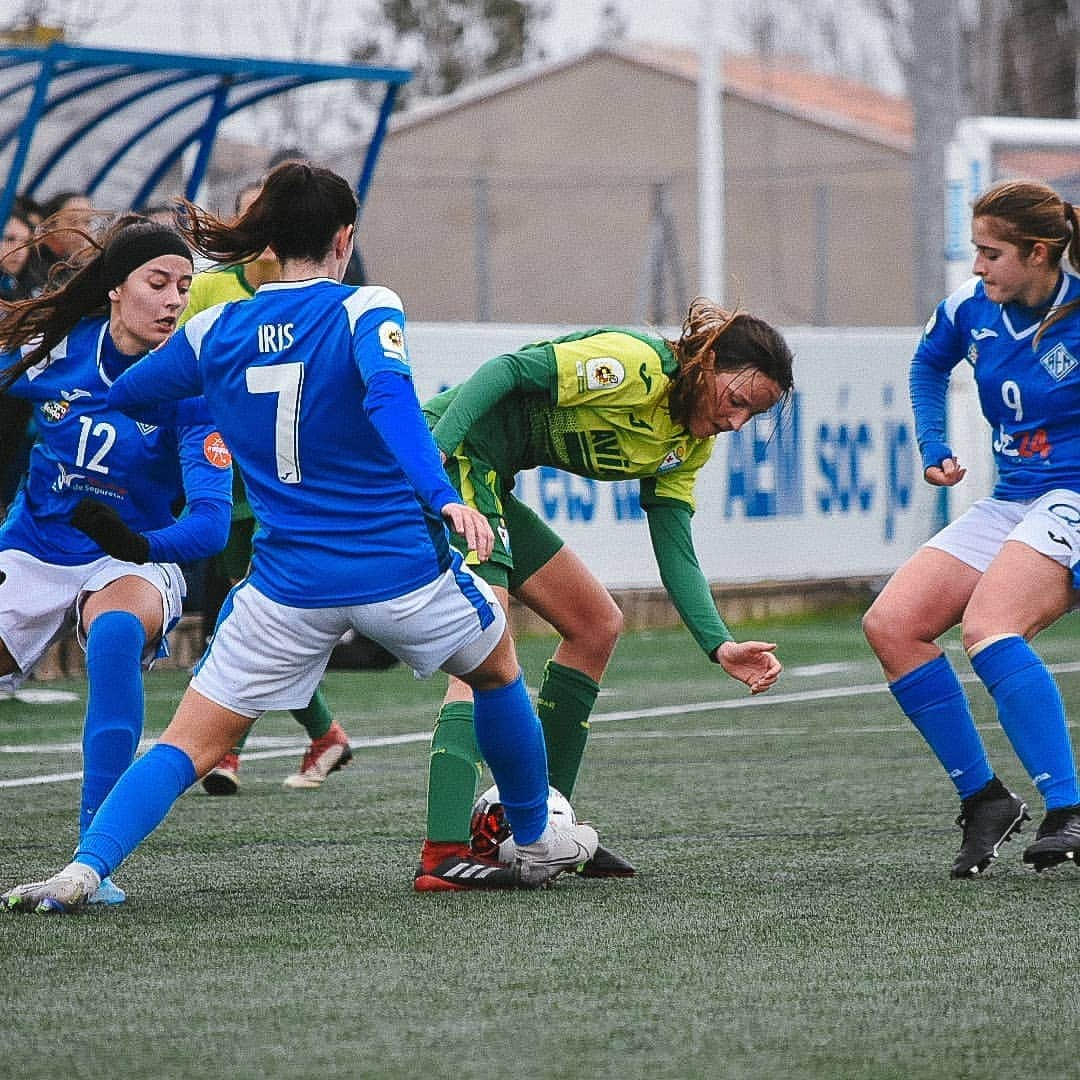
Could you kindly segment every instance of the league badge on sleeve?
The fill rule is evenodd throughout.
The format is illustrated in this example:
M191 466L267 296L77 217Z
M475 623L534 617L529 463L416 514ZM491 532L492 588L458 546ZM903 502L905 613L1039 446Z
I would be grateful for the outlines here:
M614 389L621 385L625 379L625 369L619 361L611 357L596 357L588 359L585 363L585 379L587 390L609 390Z
M379 325L378 336L385 355L390 358L396 359L406 364L409 362L405 342L403 328L395 322L387 321Z

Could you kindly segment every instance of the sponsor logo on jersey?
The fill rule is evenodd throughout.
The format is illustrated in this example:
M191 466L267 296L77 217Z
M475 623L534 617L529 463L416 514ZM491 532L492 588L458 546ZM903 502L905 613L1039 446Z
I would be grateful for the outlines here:
M642 362L638 373L644 384L647 393L652 391L653 378L647 373L647 362Z
M204 438L203 449L205 458L210 464L220 469L228 468L232 463L232 456L221 435L215 431Z
M407 358L404 335L402 327L396 323L391 321L381 323L378 329L379 340L385 355L407 363Z
M936 324L937 318L937 312L936 309L931 314L924 327L923 331L924 335L929 335Z
M67 401L49 401L41 403L39 410L42 417L47 423L59 423L66 416L70 409L70 406Z
M590 359L585 362L585 378L587 388L591 390L608 390L616 388L623 383L625 376L625 369L619 361L610 357L599 357Z
M52 492L61 493L70 488L72 488L77 480L86 480L85 474L81 474L68 471L62 463L57 463L58 474L52 485Z
M989 338L994 338L998 336L998 333L994 330L986 328L982 328L978 329L973 329L970 334L975 341L980 341Z
M70 391L60 390L61 398L66 402L71 402L81 398L91 398L92 395L90 391L80 388L76 388Z
M511 545L509 533L504 521L500 519L500 523L496 530L503 548L509 556L511 553Z
M137 428L143 436L148 436L158 429L158 425L144 423L136 421Z
M1058 343L1047 353L1040 357L1040 363L1055 381L1060 381L1077 368L1078 362L1062 343Z
M669 472L679 467L683 462L686 452L685 447L680 446L668 452L656 470L656 474L659 475Z

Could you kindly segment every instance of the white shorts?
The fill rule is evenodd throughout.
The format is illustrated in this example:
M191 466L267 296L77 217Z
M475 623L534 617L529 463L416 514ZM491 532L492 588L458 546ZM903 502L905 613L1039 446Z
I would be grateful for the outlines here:
M15 688L26 678L51 645L73 625L79 644L86 648L80 622L81 610L86 597L122 577L133 576L146 580L157 589L162 598L163 632L161 637L147 643L143 659L144 666L149 667L154 659L167 654L165 635L180 618L187 585L179 568L176 564L132 564L107 556L86 564L63 566L47 563L18 549L0 550L0 637L19 669L17 673L0 678L0 689Z
M1080 494L1066 489L1056 489L1035 500L1025 503L989 498L978 500L963 514L926 542L926 546L942 550L981 572L985 572L1006 541L1019 541L1069 569L1075 569L1080 563Z
M269 710L291 710L306 706L320 681L334 647L349 628L378 643L412 668L419 679L439 669L462 676L480 665L499 643L505 628L505 616L489 585L463 566L450 569L425 586L394 599L363 605L310 609L287 606L270 599L246 579L234 588L225 602L209 646L195 668L191 686L202 695L233 712L254 718Z

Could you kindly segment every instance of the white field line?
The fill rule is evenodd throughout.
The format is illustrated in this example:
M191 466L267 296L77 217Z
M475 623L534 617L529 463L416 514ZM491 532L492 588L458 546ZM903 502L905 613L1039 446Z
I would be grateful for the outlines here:
M640 720L673 715L807 702L888 693L887 686L883 682L805 691L609 712L592 716L591 725L622 721ZM306 740L287 737L253 736L243 754L244 761L262 760L292 756L306 748ZM757 727L680 732L677 737L786 737L807 735L809 728L770 729ZM396 735L349 738L354 749L425 742L431 738L430 730ZM30 745L0 745L0 754L79 752L82 746L77 742ZM0 781L0 789L78 780L83 776L81 772L57 773ZM876 725L853 728L839 728L832 732L814 729L814 734L865 735L910 731L910 724L900 723L894 725ZM665 731L596 733L600 738L671 738L673 733ZM1052 674L1080 673L1080 661L1049 666ZM976 675L961 676L960 682L978 682ZM143 750L154 743L145 739L139 746Z

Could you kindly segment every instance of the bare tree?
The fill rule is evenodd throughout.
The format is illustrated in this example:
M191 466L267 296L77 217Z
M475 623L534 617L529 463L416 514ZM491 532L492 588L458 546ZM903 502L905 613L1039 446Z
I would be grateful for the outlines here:
M520 65L523 61L543 55L534 40L535 29L549 12L545 4L536 0L378 0L376 17L367 33L358 39L352 48L352 57L356 62L389 63L413 67L415 76L399 99L399 107L410 99L443 95L480 76Z

